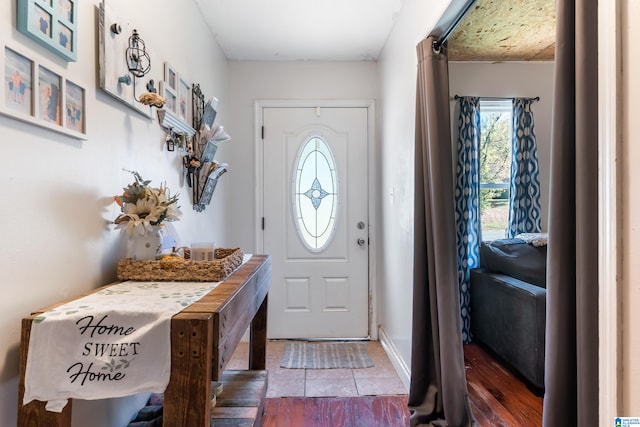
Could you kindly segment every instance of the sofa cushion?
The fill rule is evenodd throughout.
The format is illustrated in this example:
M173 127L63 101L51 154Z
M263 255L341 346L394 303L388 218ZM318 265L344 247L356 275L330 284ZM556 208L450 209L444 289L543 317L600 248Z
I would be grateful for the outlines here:
M480 247L480 263L483 268L490 271L511 276L520 280L545 288L546 286L546 266L547 246L536 247L527 243L523 240L519 239L500 239L498 240L481 242Z

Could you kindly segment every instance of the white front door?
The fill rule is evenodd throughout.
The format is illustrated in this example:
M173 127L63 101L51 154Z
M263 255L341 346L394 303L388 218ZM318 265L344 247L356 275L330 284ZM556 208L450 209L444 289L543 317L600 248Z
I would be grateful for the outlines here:
M264 107L263 112L263 250L272 257L272 285L269 298L268 333L269 338L363 338L369 336L368 227L368 154L368 109L363 107L336 108L278 107Z

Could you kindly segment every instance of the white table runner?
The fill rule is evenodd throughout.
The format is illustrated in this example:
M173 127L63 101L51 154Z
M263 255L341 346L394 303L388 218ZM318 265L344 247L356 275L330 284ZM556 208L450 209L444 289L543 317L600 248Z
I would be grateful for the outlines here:
M46 409L55 412L61 412L69 398L96 399L124 396L144 392L163 392L168 384L170 375L170 323L171 317L201 298L221 282L139 282L129 281L110 287L50 310L35 318L32 324L26 367L24 405L35 399L47 402ZM245 255L243 263L249 259L251 255Z

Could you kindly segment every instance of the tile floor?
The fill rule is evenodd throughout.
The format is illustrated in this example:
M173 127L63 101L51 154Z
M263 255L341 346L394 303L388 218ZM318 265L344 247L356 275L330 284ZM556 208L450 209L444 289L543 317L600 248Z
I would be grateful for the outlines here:
M379 341L373 341L367 342L367 349L374 364L374 367L358 369L287 369L280 366L286 343L291 341L281 340L270 340L267 345L266 364L268 372L268 381L267 398L284 397L345 397L379 395L406 395L407 391L397 374L381 345ZM248 363L248 343L241 341L226 369L247 369Z

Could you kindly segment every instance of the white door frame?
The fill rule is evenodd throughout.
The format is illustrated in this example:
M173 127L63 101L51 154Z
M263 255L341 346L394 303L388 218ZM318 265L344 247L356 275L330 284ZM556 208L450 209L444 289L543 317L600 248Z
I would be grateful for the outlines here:
M376 208L378 201L376 197L378 186L376 162L378 150L376 145L375 130L375 100L256 100L254 106L255 180L255 233L256 239L255 246L258 252L263 253L264 249L264 243L261 219L264 215L263 196L264 192L263 173L263 160L264 156L262 138L262 120L264 108L311 108L315 107L326 108L367 108L368 183L368 217L369 231L368 272L369 280L368 289L369 299L368 303L369 321L369 334L372 340L378 340L376 300L377 286L378 281L375 267L377 256L377 229Z

